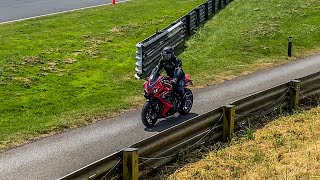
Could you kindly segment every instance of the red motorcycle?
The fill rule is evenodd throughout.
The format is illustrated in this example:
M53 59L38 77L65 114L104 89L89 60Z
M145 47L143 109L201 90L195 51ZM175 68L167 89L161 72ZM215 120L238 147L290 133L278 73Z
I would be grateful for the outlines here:
M176 113L177 112L180 114L188 114L192 108L193 102L193 95L191 90L187 88L192 82L188 74L185 75L185 81L184 85L185 95L184 102L181 102L179 96L172 88L171 82L172 78L161 76L159 72L153 71L144 84L144 95L146 99L146 102L142 110L141 116L143 124L147 127L151 127L155 125L158 119L161 118L167 117Z

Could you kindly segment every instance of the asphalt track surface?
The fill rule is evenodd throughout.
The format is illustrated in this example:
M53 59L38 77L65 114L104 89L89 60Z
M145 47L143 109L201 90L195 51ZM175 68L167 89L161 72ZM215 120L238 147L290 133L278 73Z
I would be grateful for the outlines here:
M261 71L245 76L239 77L229 81L194 91L194 107L189 115L170 118L160 121L153 129L146 129L143 125L140 119L140 115L141 109L125 113L115 118L103 120L91 125L73 130L36 141L8 151L0 154L0 179L56 179L98 160L138 141L156 134L166 129L193 117L204 113L255 92L260 91L303 76L320 71L320 55L314 56L271 69Z
M77 9L90 7L102 5L106 4L110 4L113 0L0 0L0 24L6 22L35 17L49 14L62 12ZM120 2L125 0L116 0L116 2Z

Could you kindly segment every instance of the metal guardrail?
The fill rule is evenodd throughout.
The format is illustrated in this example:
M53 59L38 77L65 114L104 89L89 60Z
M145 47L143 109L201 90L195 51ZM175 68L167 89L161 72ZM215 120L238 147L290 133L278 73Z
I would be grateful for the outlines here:
M298 80L301 80L301 90L300 92L302 97L306 97L311 96L320 92L320 72L314 74L312 74L308 76L304 77Z
M152 68L154 68L158 62L157 60L160 59L160 53L162 49L166 46L170 45L174 47L178 45L182 42L185 35L184 32L184 26L182 21L180 21L166 29L160 32L153 38L147 41L137 45L138 49L138 58L137 56L138 62L135 64L142 64L142 66L135 69L139 72L144 72L142 73L147 74L151 73Z
M166 46L171 46L175 48L184 42L187 36L191 36L193 32L199 29L200 25L213 16L220 10L233 0L228 1L224 0L208 0L203 3L179 19L168 26L135 45L137 49L136 54L137 63L136 61L135 66L136 64L135 70L136 72L135 77L138 79L142 78L146 78L151 72L153 68L157 65L160 59L160 53L162 49Z
M146 173L169 162L189 150L200 146L204 143L218 140L222 137L230 138L229 136L233 130L238 128L242 121L259 116L263 116L284 108L289 109L296 109L298 104L299 99L306 98L316 94L320 94L320 71L293 81L279 85L275 87L253 94L235 101L231 102L232 106L227 106L218 108L177 125L158 134L130 146L130 148L136 148L138 153L139 177L141 177ZM78 170L64 177L60 178L61 180L74 179L116 179L121 178L124 170L123 157L125 150L124 149ZM228 113L231 107L236 108L235 113L231 117ZM225 134L226 130L232 131ZM230 125L234 123L234 126Z

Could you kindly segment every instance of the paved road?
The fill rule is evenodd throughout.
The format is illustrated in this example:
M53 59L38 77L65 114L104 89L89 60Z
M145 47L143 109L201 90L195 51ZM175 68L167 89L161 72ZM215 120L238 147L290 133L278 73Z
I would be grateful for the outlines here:
M70 10L82 8L94 6L111 3L113 0L0 0L0 23L11 21L38 16ZM115 2L120 2L125 0L118 0Z
M320 55L318 55L272 69L258 72L247 76L243 76L227 82L194 91L195 104L191 114L186 117L177 117L177 119L172 119L160 121L154 129L145 129L140 120L140 109L126 113L112 119L101 121L95 124L43 139L0 154L0 179L56 179L106 156L122 148L135 142L151 136L193 116L207 112L213 108L219 107L239 98L239 95L247 95L303 76L319 71L320 67Z

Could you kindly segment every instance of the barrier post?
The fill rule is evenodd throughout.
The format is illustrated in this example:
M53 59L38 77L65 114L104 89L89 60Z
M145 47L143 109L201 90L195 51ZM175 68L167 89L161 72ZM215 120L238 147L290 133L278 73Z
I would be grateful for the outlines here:
M213 15L215 15L216 11L216 0L212 0L212 7Z
M234 125L235 109L235 105L227 105L223 107L223 141L226 142L229 140L231 140L234 132Z
M204 5L205 5L205 19L208 20L209 20L209 5L207 1Z
M292 55L292 37L289 37L288 44L288 57L291 57Z
M200 8L199 7L195 9L197 22L196 25L199 29L200 26L200 20L201 22L200 18L201 20L200 13Z
M138 148L125 148L123 152L123 179L126 180L138 180L139 169L138 158Z
M289 102L290 100L289 106L290 110L296 111L297 109L298 111L299 101L300 85L301 81L299 80L294 80L290 82L290 98Z
M218 9L221 10L222 8L222 0L218 0Z
M112 0L112 5L115 5L116 4L116 0Z
M192 15L188 14L186 16L186 27L188 36L192 35L191 34L191 16Z

